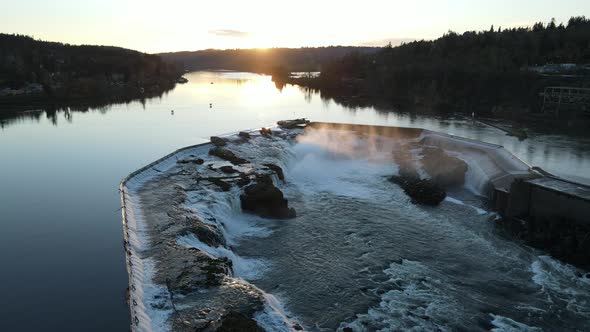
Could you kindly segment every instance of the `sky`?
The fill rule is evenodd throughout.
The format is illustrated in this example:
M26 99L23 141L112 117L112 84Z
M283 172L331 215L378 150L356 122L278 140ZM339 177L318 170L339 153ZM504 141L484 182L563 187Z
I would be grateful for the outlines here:
M590 15L590 0L496 0L492 1L464 0L301 0L294 1L284 0L100 0L0 0L0 32L24 34L38 39L76 44L112 45L153 53L175 51L188 51L212 48L253 48L346 45L369 45L382 46L391 40L393 45L403 41L437 38L450 30L461 33L470 30L488 30L491 25L505 27L529 26L538 21L547 22L552 18L565 23L571 16Z

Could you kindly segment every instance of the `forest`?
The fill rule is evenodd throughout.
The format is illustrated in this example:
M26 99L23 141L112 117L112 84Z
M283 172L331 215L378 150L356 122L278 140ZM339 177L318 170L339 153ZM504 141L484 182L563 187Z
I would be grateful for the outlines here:
M553 20L547 24L537 23L530 27L504 29L492 26L488 31L470 31L460 34L450 31L440 38L430 41L420 40L394 47L388 46L372 54L353 52L335 60L323 62L321 69L321 75L317 78L288 79L275 74L275 80L286 80L312 88L320 89L324 95L337 98L347 96L374 98L381 100L446 107L471 109L479 107L483 109L508 104L527 109L534 108L539 99L538 95L542 88L549 85L589 86L590 65L590 20L582 17L573 17L565 24L558 24ZM549 64L578 64L557 66L557 72L547 73L542 70Z
M172 87L181 74L174 66L163 61L160 57L122 48L102 46L90 46L86 45L76 46L54 42L39 41L27 36L4 34L0 34L0 97L7 99L36 99L67 100L92 97L118 98L124 96L141 95L147 93L155 93Z
M369 47L359 47L331 46L330 47L302 48L239 49L217 50L212 49L192 52L178 52L157 54L167 61L182 69L190 71L211 69L216 70L232 70L271 74L279 69L295 72L319 71L322 64L328 61L340 58L352 52L360 54L374 54L381 48Z

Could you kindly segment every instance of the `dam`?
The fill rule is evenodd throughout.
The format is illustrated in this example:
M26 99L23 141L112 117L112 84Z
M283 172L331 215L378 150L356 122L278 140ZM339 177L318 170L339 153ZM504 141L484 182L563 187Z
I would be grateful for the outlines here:
M238 326L272 331L323 330L356 331L398 328L487 330L491 328L552 329L564 326L573 330L587 327L590 276L574 267L497 235L495 220L501 219L522 238L544 248L538 234L555 233L568 244L562 244L552 236L547 249L556 256L583 266L584 238L572 243L570 229L587 230L588 187L552 176L530 166L500 146L421 129L299 121L261 131L253 130L212 138L212 142L180 149L134 172L121 182L125 244L130 281L129 296L133 331L172 330L221 330ZM400 154L410 159L420 177L445 179L445 169L429 169L427 158L441 164L453 158L466 165L460 184L445 181L446 198L436 207L413 206L400 188L384 179L392 173L402 173L404 161ZM280 204L289 204L296 214L255 215L243 213L245 192L264 176L282 192ZM434 151L444 151L444 157L428 157ZM473 291L486 300L474 302ZM558 312L564 319L551 321ZM555 226L556 220L568 227ZM550 295L553 305L545 303Z

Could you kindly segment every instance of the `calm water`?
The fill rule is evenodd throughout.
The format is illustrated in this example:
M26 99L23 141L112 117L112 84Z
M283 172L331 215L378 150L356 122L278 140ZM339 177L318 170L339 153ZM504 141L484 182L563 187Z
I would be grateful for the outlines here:
M186 75L190 83L178 87L161 98L104 108L87 112L59 112L52 118L43 113L18 119L4 120L0 134L0 261L2 268L0 275L0 331L24 330L95 331L127 331L129 322L124 296L127 285L119 206L118 182L128 173L180 147L202 142L212 135L272 124L280 119L306 117L316 121L324 121L423 127L503 145L525 161L559 174L590 178L590 139L543 134L534 130L529 131L531 138L521 142L496 129L460 118L445 119L379 111L371 108L349 109L293 86L278 90L268 77L245 73L200 72Z

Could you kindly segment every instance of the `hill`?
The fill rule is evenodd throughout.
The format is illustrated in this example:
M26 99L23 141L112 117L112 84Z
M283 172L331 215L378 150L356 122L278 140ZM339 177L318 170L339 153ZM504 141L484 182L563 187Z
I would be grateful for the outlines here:
M260 73L272 73L278 68L283 68L289 71L298 72L319 71L322 63L339 58L351 52L357 52L363 54L371 54L377 52L380 48L370 47L357 47L333 46L332 47L302 48L239 49L223 50L207 50L188 52L162 53L158 55L168 62L189 71L211 69L218 70L222 69L229 70L246 71Z
M122 48L105 46L73 45L36 40L28 36L0 34L0 98L14 100L30 100L31 98L57 100L67 100L92 97L107 98L153 93L172 87L180 74L173 66L164 62L160 57Z
M351 96L377 98L383 100L399 100L410 103L439 106L446 105L456 109L472 110L476 108L489 109L507 103L530 109L538 101L540 89L548 85L589 86L590 58L590 20L583 17L572 17L566 25L552 21L547 24L537 23L531 27L506 29L492 27L487 31L469 31L459 35L451 31L436 40L411 42L397 47L387 47L372 54L352 53L324 64L321 69L321 76L316 79L295 79L295 83L321 89L324 94L330 96ZM544 68L566 68L567 72L548 73ZM545 66L548 64L570 64L558 66Z

